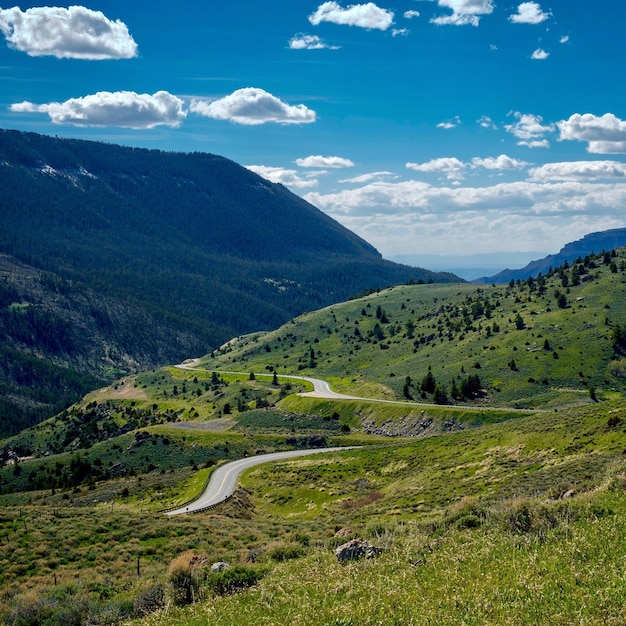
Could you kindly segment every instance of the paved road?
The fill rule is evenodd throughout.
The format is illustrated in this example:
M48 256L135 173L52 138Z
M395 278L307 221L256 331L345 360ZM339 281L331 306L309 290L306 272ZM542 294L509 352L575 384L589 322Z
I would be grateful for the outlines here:
M333 391L325 380L310 377L293 375L277 374L279 379L290 379L306 381L312 384L315 389L311 392L304 392L297 395L301 396L340 400L354 400L426 408L435 408L460 409L472 411L496 411L505 410L511 412L524 414L548 412L544 409L521 409L509 407L456 405L452 404L443 405L421 402L371 398L341 394ZM198 360L194 359L175 366L177 368L194 371L213 371L195 367ZM245 372L214 370L219 374L245 375ZM256 377L273 378L274 374L257 373Z
M230 462L217 468L213 473L206 489L199 499L188 505L166 513L171 516L200 511L224 501L234 492L238 478L242 472L250 468L264 463L321 453L353 449L355 447L335 447L326 448L278 452L245 458Z
M331 399L371 400L371 399L337 393L331 390L329 384L325 380L309 377L302 376L277 374L278 378L286 379L307 381L313 385L315 391L302 393L298 395L304 396ZM213 371L195 367L198 360L193 359L174 366L177 368L192 371ZM236 371L215 370L217 374L223 374L246 375L246 372ZM255 377L273 378L274 374L255 373Z

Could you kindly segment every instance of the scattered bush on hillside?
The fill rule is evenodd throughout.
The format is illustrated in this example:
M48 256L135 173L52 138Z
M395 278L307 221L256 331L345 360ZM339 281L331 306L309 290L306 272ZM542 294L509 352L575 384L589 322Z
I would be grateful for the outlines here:
M160 584L155 584L143 590L135 599L133 605L133 612L136 617L143 617L152 613L164 606L165 598L165 592L163 586Z
M45 595L31 590L17 597L4 615L4 623L13 626L81 626L85 624L118 624L132 616L132 606L127 602L111 601L104 597L94 596L93 590L75 586L62 586ZM106 604L100 602L106 599Z
M200 584L201 578L200 567L201 563L196 564L197 562L193 551L188 551L175 558L171 561L167 571L167 577L170 587L173 603L178 606L190 604L199 598Z
M280 542L268 547L266 554L271 560L279 562L299 558L305 555L305 551L302 545L294 543L284 543Z
M574 521L587 513L584 512L584 505L573 502L569 499L550 502L522 499L509 503L502 513L502 521L505 529L515 534L526 535L531 535L542 541L546 539L550 531L561 525Z
M258 567L253 567L240 565L236 565L220 572L212 572L207 575L206 580L206 585L210 590L219 595L224 595L236 592L251 587L261 580L265 574L265 569Z

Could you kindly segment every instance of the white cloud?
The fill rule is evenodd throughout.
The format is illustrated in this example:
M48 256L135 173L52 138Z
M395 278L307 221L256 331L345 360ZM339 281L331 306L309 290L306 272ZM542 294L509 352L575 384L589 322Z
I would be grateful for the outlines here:
M351 5L345 8L335 1L328 1L320 5L314 13L309 16L310 23L314 25L318 25L322 22L328 22L343 25L355 26L367 29L372 29L387 30L393 23L394 13L379 7L375 4L371 2L364 4Z
M312 167L319 168L340 168L353 167L355 163L349 159L336 156L329 156L327 157L319 155L312 155L307 157L298 159L297 158L296 163L299 167L308 168Z
M502 154L497 157L492 157L482 158L476 157L472 159L472 167L476 168L481 167L490 170L506 170L521 169L528 165L528 163L508 156L503 154Z
M516 111L511 114L518 119L516 123L509 125L505 125L506 131L514 135L519 140L517 144L532 148L545 147L549 147L549 141L543 136L554 131L554 124L543 125L543 117L530 114L523 114Z
M442 16L430 19L431 22L440 25L466 25L479 26L479 16L491 14L494 9L493 0L437 0L440 7L452 9L452 15Z
M599 117L592 114L577 114L570 115L569 120L563 120L556 123L560 133L558 141L573 140L588 142L588 152L598 154L626 154L626 121L620 119L610 112Z
M497 126L489 116L483 115L485 116L481 116L477 122L480 126L484 128L497 129Z
M419 17L420 15L419 11L413 10L408 10L404 12L403 17L407 19L410 19Z
M307 193L304 197L374 245L385 255L412 253L418 240L423 253L443 254L462 249L466 254L508 250L512 241L516 241L516 249L557 251L560 246L581 237L587 232L625 226L623 208L626 204L626 182L599 183L575 181L546 182L542 181L505 182L487 187L460 187L432 185L419 181L412 180L397 182L380 181L332 194L324 194L314 191Z
M32 56L54 56L58 58L68 58L94 60L131 58L137 56L137 45L130 34L126 25L119 20L111 21L101 11L94 11L81 6L72 6L68 8L43 6L30 8L22 12L19 7L0 9L0 30L6 38L8 46Z
M547 163L541 166L529 170L530 179L534 181L547 181L551 180L570 181L587 181L613 179L626 180L626 163L605 160L603 161L589 161L559 162Z
M361 184L366 183L371 181L385 178L390 177L398 177L392 173L394 172L386 171L378 171L364 174L350 178L346 179L339 180L338 182L342 184L346 183L349 184Z
M437 128L447 129L446 130L454 128L461 124L461 120L459 116L455 116L452 120L445 121L437 124Z
M569 42L570 37L567 35L563 35L559 40L560 43L563 44Z
M316 179L301 177L295 170L278 167L265 166L261 165L247 165L246 168L252 171L273 183L279 183L294 189L303 189L317 187L318 183Z
M401 28L399 29L392 29L391 33L393 37L401 36L405 36L409 34L409 29L405 28Z
M592 154L626 154L626 141L617 142L613 141L590 141L588 147L588 152Z
M442 157L421 164L409 162L404 167L415 171L427 173L437 173L444 174L448 180L458 180L463 178L463 172L466 166L465 164L455 157Z
M549 53L544 50L540 48L539 48L532 52L531 59L536 60L544 60L548 58L549 57Z
M220 120L225 120L244 125L258 125L267 123L290 124L302 124L316 122L316 113L304 105L289 105L262 89L249 87L237 90L231 94L220 99L212 101L197 99L192 100L189 110L194 113L207 117Z
M162 125L179 127L186 115L181 99L165 91L159 91L152 95L125 91L118 92L100 92L80 98L73 98L61 103L57 102L39 105L28 102L13 104L10 108L13 112L47 113L54 124L68 124L80 126L120 127L138 129L148 129Z
M289 49L307 49L309 50L322 49L338 50L341 46L330 45L323 41L319 36L301 33L294 36L289 42Z
M517 13L510 16L509 19L512 23L538 24L549 18L551 14L543 12L539 4L531 1L532 2L523 2L518 6Z

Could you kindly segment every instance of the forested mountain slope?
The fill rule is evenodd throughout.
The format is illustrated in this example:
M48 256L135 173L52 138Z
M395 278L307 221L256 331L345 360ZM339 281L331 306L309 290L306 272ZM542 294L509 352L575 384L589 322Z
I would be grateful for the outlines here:
M120 371L131 371L208 352L232 336L255 330L273 328L297 314L345 299L362 290L410 281L454 281L456 277L386 262L372 246L279 184L275 185L223 157L200 153L172 153L0 130L0 252L3 256L1 333L5 367L0 401L0 432L12 408L30 420L50 413L59 400L24 398L24 390L50 380L44 369L72 368L71 378L79 372L103 380ZM11 364L26 358L40 361L37 366L14 368Z

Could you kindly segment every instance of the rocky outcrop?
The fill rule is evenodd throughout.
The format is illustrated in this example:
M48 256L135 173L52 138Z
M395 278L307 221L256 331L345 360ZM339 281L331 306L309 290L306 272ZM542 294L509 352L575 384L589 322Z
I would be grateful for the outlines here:
M357 538L343 544L336 548L335 553L337 559L340 563L363 558L373 558L379 555L383 550L372 545L367 541L363 539Z
M217 572L221 572L231 567L229 563L228 562L220 561L221 562L216 562L211 565L211 572L215 573Z

